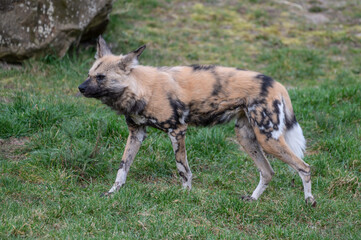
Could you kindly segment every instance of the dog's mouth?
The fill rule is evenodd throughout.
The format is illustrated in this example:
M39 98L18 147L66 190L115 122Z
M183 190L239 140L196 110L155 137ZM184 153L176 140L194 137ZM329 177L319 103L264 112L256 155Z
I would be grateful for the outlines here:
M101 89L101 88L89 85L89 80L87 80L78 87L80 93L84 96L88 98L99 98L104 96L108 94L108 91L104 89Z
M99 99L104 97L108 97L113 98L119 97L124 93L125 89L126 88L124 88L120 90L118 89L117 91L113 91L109 89L104 89L100 91L95 91L91 89L87 89L84 91L82 92L81 90L80 92L84 97L89 98L94 98Z
M101 98L108 95L109 94L108 91L94 92L86 92L86 91L82 93L83 96L87 98L97 98L95 99Z

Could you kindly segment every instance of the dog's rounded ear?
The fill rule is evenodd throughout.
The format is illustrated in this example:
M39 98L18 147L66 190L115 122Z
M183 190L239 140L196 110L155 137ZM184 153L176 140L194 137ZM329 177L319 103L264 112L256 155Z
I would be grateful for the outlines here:
M108 45L107 45L105 41L100 34L97 40L97 53L96 51L95 59L98 59L106 55L110 55L112 54L110 49Z

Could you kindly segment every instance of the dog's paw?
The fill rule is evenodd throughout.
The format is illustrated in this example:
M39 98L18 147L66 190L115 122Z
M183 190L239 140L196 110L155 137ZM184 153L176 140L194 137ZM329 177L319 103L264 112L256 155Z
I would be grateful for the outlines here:
M252 197L247 195L248 196L243 196L240 198L244 201L250 202L255 201L256 201L256 199Z
M190 191L192 188L191 183L187 182L186 183L182 183L182 189L186 191Z
M113 192L105 192L101 194L100 197L109 197L113 195Z
M315 199L312 197L308 197L305 201L307 205L311 206L312 207L316 207L317 203Z

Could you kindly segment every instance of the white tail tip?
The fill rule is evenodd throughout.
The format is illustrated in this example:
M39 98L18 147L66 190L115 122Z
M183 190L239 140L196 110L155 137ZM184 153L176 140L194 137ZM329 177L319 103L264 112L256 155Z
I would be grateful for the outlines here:
M293 125L292 128L286 131L284 136L286 141L288 145L295 155L301 159L303 159L304 155L304 152L306 148L306 141L303 135L302 129L298 123L297 123Z

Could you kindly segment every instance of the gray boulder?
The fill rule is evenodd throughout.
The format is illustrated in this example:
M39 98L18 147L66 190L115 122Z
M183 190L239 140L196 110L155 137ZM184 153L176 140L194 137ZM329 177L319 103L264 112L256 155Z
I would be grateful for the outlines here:
M108 22L108 16L112 8L113 0L14 0L0 0L0 60L4 60L8 62L19 62L23 60L34 56L39 57L54 54L60 57L64 55L72 44L76 44L84 40L88 40L95 37L103 32Z

